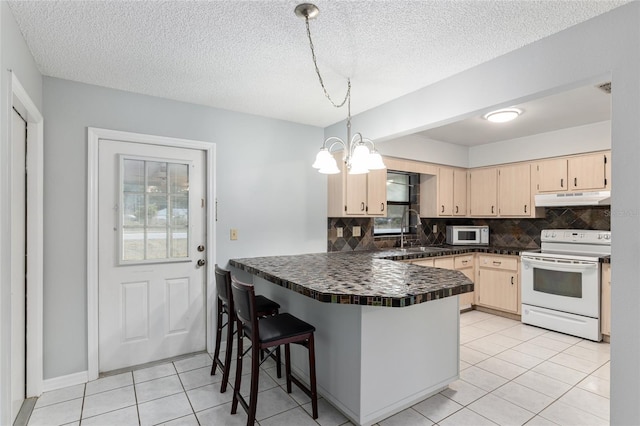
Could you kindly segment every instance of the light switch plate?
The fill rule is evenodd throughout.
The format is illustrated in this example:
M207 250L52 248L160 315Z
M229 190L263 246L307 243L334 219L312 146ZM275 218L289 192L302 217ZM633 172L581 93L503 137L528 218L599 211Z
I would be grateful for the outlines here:
M359 226L353 226L352 233L353 236L356 237L360 237L361 235L361 227Z
M231 228L230 231L230 240L237 240L238 238L238 230L234 228Z
M338 238L342 238L343 236L343 227L338 227L336 228L337 236Z
M434 234L438 232L438 229L436 224L435 223L432 227L432 231Z

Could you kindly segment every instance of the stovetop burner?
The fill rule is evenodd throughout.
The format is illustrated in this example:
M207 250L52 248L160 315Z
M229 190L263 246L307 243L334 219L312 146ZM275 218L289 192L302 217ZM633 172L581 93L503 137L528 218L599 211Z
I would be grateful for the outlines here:
M591 230L556 229L554 230L545 230L541 231L541 249L520 253L523 255L544 255L549 257L566 258L572 258L588 260L597 260L599 257L611 255L611 231Z

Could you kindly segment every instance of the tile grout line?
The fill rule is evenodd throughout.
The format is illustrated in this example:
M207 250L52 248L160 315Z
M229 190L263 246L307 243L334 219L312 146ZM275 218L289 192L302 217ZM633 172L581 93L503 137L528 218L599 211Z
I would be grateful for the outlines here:
M567 403L559 400L566 394L575 389L580 389L600 397L607 398L594 392L592 392L587 389L578 388L578 384L585 380L587 378L591 376L598 370L611 361L609 360L602 362L604 363L599 364L595 362L598 366L596 367L588 373L578 370L573 369L564 365L556 363L550 360L557 355L563 353L567 350L578 345L584 341L584 338L578 341L573 343L568 343L560 339L555 339L552 337L546 337L549 339L555 340L564 343L569 344L569 346L562 350L558 351L554 349L546 348L558 352L551 357L542 360L542 362L532 367L527 369L522 373L512 379L508 379L493 372L485 369L477 365L491 358L495 358L501 353L505 352L504 351L497 353L494 355L484 354L489 356L489 358L470 365L478 368L482 370L508 380L507 382L493 390L486 392L488 393L464 406L468 408L468 404L469 405L477 401L485 396L489 394L493 394L494 391L512 382L520 385L519 383L515 382L515 379L525 374L545 362L549 362L553 364L557 365L561 367L567 368L580 373L587 374L581 380L574 384L570 384L565 382L559 381L570 386L570 388L552 401L548 404L541 410L537 412L533 412L510 401L504 400L520 408L530 412L534 414L534 417L526 421L528 422L537 416L540 416L546 420L550 420L540 414L550 406L557 402ZM477 338L460 345L465 346L466 344L479 339L492 335L499 334L504 331L517 326L517 324L502 330L494 332L489 335ZM570 354L565 354L585 361L594 362L589 359L584 358ZM545 333L526 340L520 344L528 342L538 337L544 336L549 333ZM521 385L522 386L546 396L549 397L549 395L544 394L540 392L525 385ZM566 404L572 407L581 411L585 411L581 408L575 406L571 404ZM586 412L586 413L598 418L603 419L600 416ZM460 379L473 386L478 387L478 386L472 383L468 382L463 379ZM537 373L553 379L555 379L543 373ZM464 326L471 326L476 323L471 323ZM499 358L498 359L502 361L509 363L510 362ZM474 413L481 415L481 414L474 411ZM590 351L592 350L588 348L584 348ZM484 391L486 389L478 388ZM516 365L517 364L510 363L511 364ZM482 351L477 351L483 353ZM473 411L470 407L469 409Z

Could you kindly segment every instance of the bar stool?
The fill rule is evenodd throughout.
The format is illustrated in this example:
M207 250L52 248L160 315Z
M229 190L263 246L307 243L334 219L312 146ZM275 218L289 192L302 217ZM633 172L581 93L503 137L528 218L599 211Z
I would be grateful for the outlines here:
M223 372L223 375L220 392L225 393L229 379L233 339L235 319L234 304L231 288L231 276L230 271L221 268L215 265L215 277L217 293L217 325L213 364L210 375L214 375L218 365ZM257 316L261 317L278 314L280 306L279 304L263 296L256 296ZM224 364L219 357L221 343L222 329L227 325L227 331L226 350ZM281 372L280 351L278 350L275 355L277 366L277 377L281 378ZM227 322L223 324L223 316L225 313L227 317Z
M237 322L238 334L237 363L231 414L236 414L238 402L242 405L248 415L247 425L253 425L255 421L257 402L259 367L262 362L258 360L258 356L261 351L271 349L270 354L281 345L285 344L285 365L287 392L291 394L291 382L295 383L298 387L310 397L312 401L313 418L318 419L314 340L315 327L303 321L288 313L283 313L258 319L257 299L253 285L242 283L232 276L232 291ZM291 374L290 349L290 343L299 344L308 348L309 354L310 389L306 387L303 383ZM240 392L242 371L242 357L251 349L251 381L249 403L242 397ZM246 335L251 341L251 348L243 352L243 339Z

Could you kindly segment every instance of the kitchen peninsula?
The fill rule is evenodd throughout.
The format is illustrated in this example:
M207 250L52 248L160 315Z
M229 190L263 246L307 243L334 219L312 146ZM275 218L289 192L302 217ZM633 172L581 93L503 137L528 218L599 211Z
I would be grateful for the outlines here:
M357 424L370 425L410 406L447 386L459 377L459 315L457 294L473 291L473 283L458 271L422 267L381 258L380 253L366 252L325 253L238 259L230 260L233 274L242 280L255 283L257 292L280 303L282 312L289 312L316 326L316 367L319 393ZM293 347L292 366L297 374L308 380L306 351Z

